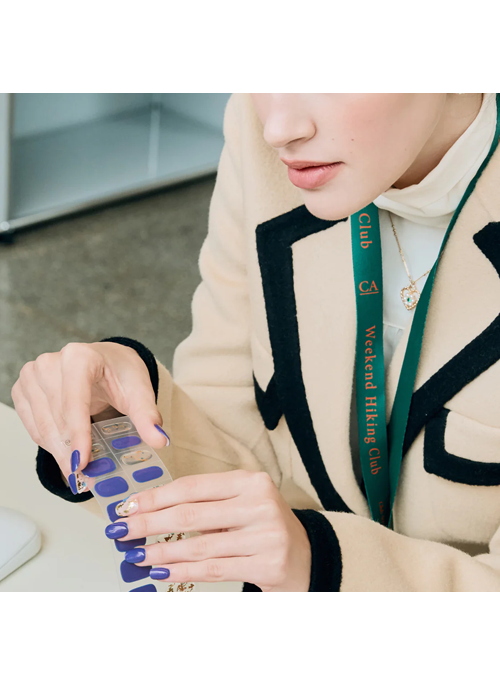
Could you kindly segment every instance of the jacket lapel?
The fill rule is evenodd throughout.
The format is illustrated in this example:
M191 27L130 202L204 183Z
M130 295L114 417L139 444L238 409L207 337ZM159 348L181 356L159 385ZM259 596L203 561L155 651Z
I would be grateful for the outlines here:
M366 507L366 502L353 475L349 443L350 399L352 388L356 325L354 291L345 284L353 282L352 262L346 255L350 255L350 220L326 221L311 215L304 205L258 225L256 234L257 246L275 374L268 388L269 396L275 391L282 411L312 485L325 509L336 511L350 511Z
M339 221L327 221L314 217L304 205L259 224L255 233L275 373L267 389L256 388L257 401L264 416L268 413L271 430L283 414L313 487L325 509L369 514L366 499L357 484L352 468L349 440L349 426L355 361L356 315L351 254L350 217ZM405 454L422 428L446 404L460 411L463 393L459 392L500 359L500 191L500 149L497 149L458 217L438 266L427 319L404 447ZM389 420L410 329L410 321L386 372L386 419ZM496 395L485 398L485 404L498 407L500 403L500 367ZM490 420L481 407L478 420ZM500 415L491 422L500 427Z
M422 429L446 405L467 415L476 412L479 421L500 427L500 421L494 408L500 401L500 383L489 383L487 394L475 393L470 384L500 359L500 203L497 199L499 192L491 192L495 186L500 188L500 149L498 148L480 177L473 192L465 204L451 233L438 265L424 333L422 348L404 444L403 453L407 452ZM387 420L393 403L411 323L395 352L388 374L387 387ZM475 397L461 392L467 385Z

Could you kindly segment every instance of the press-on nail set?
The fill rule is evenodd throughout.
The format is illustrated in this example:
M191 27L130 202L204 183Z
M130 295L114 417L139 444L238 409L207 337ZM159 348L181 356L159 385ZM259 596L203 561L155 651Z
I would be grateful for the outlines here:
M85 482L94 495L107 519L112 522L122 521L126 522L128 518L120 518L115 511L115 506L134 493L163 485L172 481L171 477L162 461L151 447L142 441L129 415L117 418L93 423L91 427L92 435L91 461L82 471ZM137 592L189 592L195 589L194 583L172 583L162 582L149 578L150 566L139 566L125 561L125 552L134 548L158 542L168 542L187 537L185 533L175 533L169 532L162 535L126 541L111 540L118 575L120 591Z

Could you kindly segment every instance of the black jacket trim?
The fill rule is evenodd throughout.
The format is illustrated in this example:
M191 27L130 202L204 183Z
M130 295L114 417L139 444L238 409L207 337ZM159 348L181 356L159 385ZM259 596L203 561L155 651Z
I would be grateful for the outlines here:
M489 326L443 366L415 392L412 399L402 453L406 453L424 426L441 411L444 405L462 389L500 359L500 314L492 322ZM500 222L491 222L473 236L473 240L490 262L500 277Z
M283 411L279 402L275 378L274 374L269 382L266 391L262 390L254 375L253 377L255 393L256 403L265 425L268 430L274 430L277 426L283 414Z
M308 592L339 592L342 579L342 559L340 545L336 533L327 519L320 513L314 510L303 510L291 509L305 528L311 547L311 574ZM253 584L244 582L242 592L261 592L260 588Z
M323 220L313 216L304 205L256 226L256 242L266 308L267 320L275 370L276 393L290 431L312 483L324 508L331 511L351 511L335 489L329 477L320 452L307 400L302 373L294 282L292 244L310 235L330 228L340 221Z
M443 407L440 412L426 424L424 440L424 468L426 472L456 483L480 486L500 486L500 463L479 462L460 457L450 453L445 448L445 435L447 420L450 410Z
M337 536L332 526L325 516L314 510L300 510L292 509L306 530L311 547L312 558L311 563L311 575L309 592L339 592L342 579L342 558L340 546Z
M93 496L92 492L88 492L78 495L74 495L64 481L58 465L52 454L39 446L36 458L36 469L38 477L42 485L48 490L54 494L70 502L79 503L91 499ZM136 351L147 366L151 381L155 394L155 403L158 398L159 376L155 357L151 351L143 344L135 340L125 337L110 337L99 342L114 342L131 347Z
M73 495L69 487L64 480L59 467L53 455L39 445L36 457L36 469L38 477L42 485L53 494L58 496L67 501L77 503L86 501L94 497L91 491L78 495Z
M257 586L251 583L245 582L244 582L242 590L244 592L262 592L262 590Z

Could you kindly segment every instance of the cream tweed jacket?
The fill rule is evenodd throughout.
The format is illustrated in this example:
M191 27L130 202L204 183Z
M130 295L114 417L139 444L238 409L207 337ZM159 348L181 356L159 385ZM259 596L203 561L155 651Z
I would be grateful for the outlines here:
M349 441L349 420L354 378L356 311L350 237L350 216L334 223L309 214L276 151L264 142L261 125L248 94L232 94L223 117L225 140L210 208L208 232L199 259L201 281L192 301L193 330L177 348L171 372L140 343L116 338L136 348L147 363L171 446L157 451L173 476L233 469L266 470L307 529L313 552L311 591L500 591L500 146L496 149L462 210L439 263L427 319L405 441L401 478L394 506L394 531L371 520L365 494L355 478ZM391 410L410 328L410 322L387 370L387 422ZM39 473L44 484L54 490L44 472L44 460L51 456L39 449ZM95 501L81 504L98 511ZM71 501L83 501L71 495L61 494Z

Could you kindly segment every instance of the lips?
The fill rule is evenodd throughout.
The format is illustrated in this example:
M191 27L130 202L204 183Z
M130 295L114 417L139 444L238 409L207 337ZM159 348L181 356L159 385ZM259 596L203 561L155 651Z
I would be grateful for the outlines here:
M319 166L328 166L332 164L336 164L337 162L332 163L327 161L305 161L303 160L291 161L281 158L281 161L289 167L295 169L300 169Z
M336 176L343 166L343 162L329 163L313 163L305 162L284 162L288 167L288 176L290 181L297 187L305 189L313 189L322 186Z

